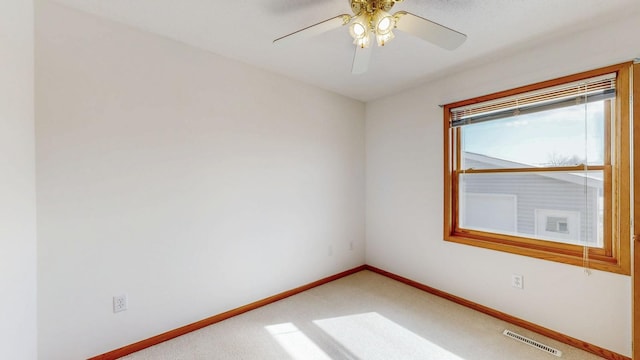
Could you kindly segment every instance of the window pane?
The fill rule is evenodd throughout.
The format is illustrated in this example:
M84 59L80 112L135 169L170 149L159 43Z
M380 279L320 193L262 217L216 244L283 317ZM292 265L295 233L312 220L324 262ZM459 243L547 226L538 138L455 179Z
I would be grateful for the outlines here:
M571 166L583 164L596 165L604 165L604 148L605 100L584 105L579 105L473 124L462 127L462 169L519 168L557 166Z
M469 174L461 174L459 199L460 207L460 228L526 237L563 243L585 245L593 247L603 247L603 171L590 171L586 173L551 172L493 173Z

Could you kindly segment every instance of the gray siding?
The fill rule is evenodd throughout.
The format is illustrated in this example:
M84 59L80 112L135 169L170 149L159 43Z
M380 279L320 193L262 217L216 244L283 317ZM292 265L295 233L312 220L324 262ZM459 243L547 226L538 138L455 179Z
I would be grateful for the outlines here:
M517 196L517 233L535 235L535 209L545 209L580 212L580 226L581 242L597 243L598 195L598 188L588 187L586 201L584 186L579 184L556 179L533 173L504 173L502 174L471 174L463 175L464 180L461 185L464 192L486 194L508 194ZM467 164L472 166L468 160Z

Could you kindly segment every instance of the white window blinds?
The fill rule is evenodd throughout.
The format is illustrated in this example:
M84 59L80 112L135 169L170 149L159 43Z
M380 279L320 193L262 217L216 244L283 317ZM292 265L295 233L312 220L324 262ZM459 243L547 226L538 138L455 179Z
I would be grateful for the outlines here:
M457 127L487 121L558 108L615 98L616 94L615 84L616 73L605 75L548 88L519 94L498 99L468 105L451 109L450 127Z

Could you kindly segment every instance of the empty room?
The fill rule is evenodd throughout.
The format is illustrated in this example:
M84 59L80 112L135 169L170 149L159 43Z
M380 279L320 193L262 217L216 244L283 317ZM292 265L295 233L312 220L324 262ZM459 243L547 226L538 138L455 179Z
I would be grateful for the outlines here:
M640 118L640 0L597 0L257 0L253 1L157 0L1 0L0 5L0 281L0 359L32 360L95 359L555 359L639 359L640 300L640 249L635 248L636 165L640 165L634 120Z

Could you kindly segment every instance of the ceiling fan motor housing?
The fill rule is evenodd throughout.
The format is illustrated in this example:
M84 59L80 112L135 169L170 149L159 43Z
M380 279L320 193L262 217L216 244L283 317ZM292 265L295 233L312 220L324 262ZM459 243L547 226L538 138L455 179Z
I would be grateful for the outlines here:
M391 9L396 2L400 2L404 0L350 0L352 12L357 15L365 12L369 14L373 14L376 10L380 9L387 12Z

